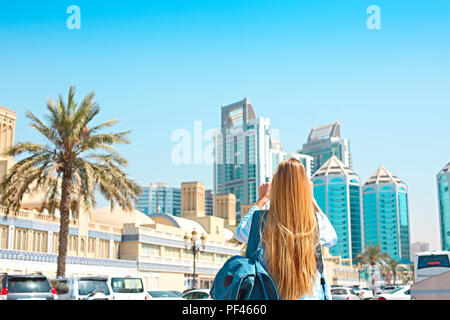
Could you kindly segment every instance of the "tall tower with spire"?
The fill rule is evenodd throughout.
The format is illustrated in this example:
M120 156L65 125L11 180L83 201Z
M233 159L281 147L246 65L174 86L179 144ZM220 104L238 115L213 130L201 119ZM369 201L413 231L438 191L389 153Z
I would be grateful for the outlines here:
M314 195L317 202L322 211L327 215L337 234L338 240L337 244L330 248L330 253L335 256L340 255L342 258L355 260L357 254L361 253L363 248L363 238L361 196L360 178L357 174L334 155L333 155L318 169L312 177L312 181L314 186Z
M363 187L364 229L365 241L366 245L371 243L380 245L382 251L390 254L393 259L398 259L402 262L410 261L410 230L407 185L390 171L381 165L369 179L365 183Z

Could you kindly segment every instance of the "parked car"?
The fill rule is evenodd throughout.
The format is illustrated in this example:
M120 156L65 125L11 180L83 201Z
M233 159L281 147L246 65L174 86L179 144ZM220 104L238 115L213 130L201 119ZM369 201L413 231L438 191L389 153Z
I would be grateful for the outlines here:
M155 290L151 290L146 292L149 294L149 299L154 300L152 299L165 300L184 300L181 296L172 291Z
M210 290L208 289L191 289L193 290L186 291L182 296L183 299L194 300L204 300L208 299L211 300Z
M361 289L359 285L354 285L349 287L349 288L353 289L353 290L358 296L359 298L359 294L361 290Z
M46 276L41 274L21 275L14 275L4 274L0 276L0 280L1 300L55 300L56 290L52 288Z
M410 287L409 285L405 285L407 286L400 287L385 293L378 295L377 299L380 300L411 300Z
M71 277L60 277L49 280L51 284L56 290L57 294L55 299L62 300L113 300L114 298L111 286L110 286L107 276L73 276Z
M333 287L335 288L331 288L332 301L333 300L360 300L358 295L356 294L352 288L342 287Z
M113 294L115 300L148 300L149 296L145 287L143 279L140 277L125 276L125 277L112 276L108 278L111 286Z
M362 289L361 287L359 294L360 300L368 300L373 299L373 295L372 290L367 287L363 287Z
M170 291L179 297L180 297L184 294L182 292L178 291Z
M361 300L369 300L373 299L373 294L372 289L371 289L367 287L363 287L359 292L360 301ZM382 293L382 291L380 288L376 288L376 294L378 295Z
M392 285L388 285L388 286L383 287L381 291L381 293L385 293L393 290L399 288L399 286L395 285L396 286Z

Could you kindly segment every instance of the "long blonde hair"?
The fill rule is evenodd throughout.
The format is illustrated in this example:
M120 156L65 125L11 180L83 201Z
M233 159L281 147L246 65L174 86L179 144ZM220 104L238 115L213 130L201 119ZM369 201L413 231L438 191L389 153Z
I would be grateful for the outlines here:
M306 171L301 162L296 159L289 159L280 163L273 177L270 194L270 207L263 233L265 256L268 263L268 270L276 285L281 299L291 300L300 298L304 294L313 295L313 285L316 277L317 267L316 257L317 231L317 224L312 201L313 197Z

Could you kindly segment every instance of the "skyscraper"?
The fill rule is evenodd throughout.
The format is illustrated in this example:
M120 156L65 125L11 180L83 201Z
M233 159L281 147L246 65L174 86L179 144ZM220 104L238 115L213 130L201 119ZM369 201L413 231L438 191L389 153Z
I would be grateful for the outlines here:
M450 196L449 192L450 170L450 161L437 175L437 179L439 210L439 222L440 226L441 242L442 250L450 250Z
M428 243L418 241L411 244L411 259L413 259L417 253L425 252L430 251L430 244Z
M410 241L409 220L408 199L407 188L406 184L384 167L380 166L376 171L365 183L363 187L364 227L365 241L366 246L371 243L380 245L382 251L390 254L392 258L410 261Z
M179 188L170 187L165 183L150 183L149 186L142 188L142 192L138 199L136 206L136 209L148 215L160 212L170 214L176 216L180 216L181 204L181 189Z
M271 163L272 170L272 174L274 174L280 162L290 158L294 158L300 161L305 167L308 178L311 178L312 172L314 165L314 160L312 156L302 154L298 153L288 153L283 151L282 145L279 140L272 137L270 141Z
M303 144L303 148L298 151L298 153L309 155L314 158L314 164L313 173L319 169L326 161L334 155L342 161L346 167L352 168L352 163L349 140L341 137L340 122L336 120L336 122L322 126L314 127L311 131L308 137L307 143Z
M213 190L209 189L208 189L206 190L205 191L205 215L209 216L213 216L214 214L214 195Z
M221 131L215 138L214 188L214 194L233 193L236 197L236 213L239 219L241 212L241 205L253 203L257 201L259 185L269 180L272 174L271 170L270 151L270 120L266 118L257 118L253 108L249 100L245 99L221 108Z
M311 180L314 186L314 196L319 206L322 210L327 215L337 234L338 240L337 244L329 249L332 255L340 255L342 258L354 260L357 254L361 253L363 249L363 234L361 206L361 194L360 179L358 175L335 156L333 155L316 171Z

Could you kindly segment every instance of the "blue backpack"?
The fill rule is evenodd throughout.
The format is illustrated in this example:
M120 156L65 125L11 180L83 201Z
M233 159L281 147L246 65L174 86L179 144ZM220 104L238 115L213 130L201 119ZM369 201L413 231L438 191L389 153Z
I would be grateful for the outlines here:
M274 282L260 262L262 250L260 247L260 230L263 230L265 221L267 216L267 211L258 210L254 212L245 257L241 256L234 256L226 261L215 277L210 293L214 300L279 300L279 296Z

